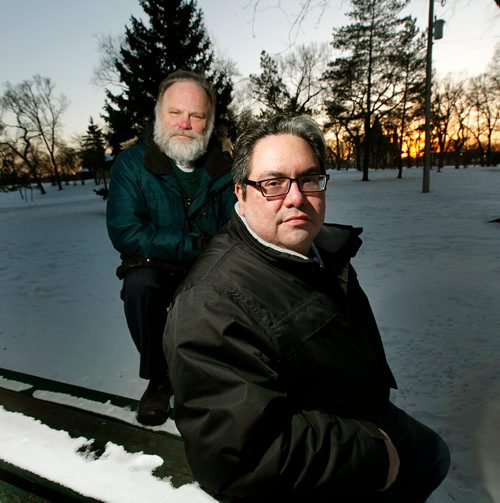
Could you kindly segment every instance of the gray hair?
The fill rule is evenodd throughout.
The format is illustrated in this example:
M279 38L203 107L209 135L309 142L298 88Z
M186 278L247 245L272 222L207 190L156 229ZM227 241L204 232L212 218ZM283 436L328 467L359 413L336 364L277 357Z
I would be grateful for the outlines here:
M325 156L326 148L323 134L317 123L311 117L303 115L292 117L284 115L278 115L266 121L252 123L248 128L238 139L235 145L234 156L234 160L232 169L233 177L235 183L242 183L249 176L251 159L255 145L259 140L267 136L288 134L298 136L307 142L314 152L318 159L322 173L326 173L325 164Z
M161 101L164 94L169 87L178 82L189 81L195 82L197 84L205 91L209 101L209 105L207 121L207 130L211 130L215 119L216 99L216 94L214 89L208 80L203 76L194 72L185 70L178 70L169 74L159 85L159 90L155 107L155 115L158 117L160 113Z

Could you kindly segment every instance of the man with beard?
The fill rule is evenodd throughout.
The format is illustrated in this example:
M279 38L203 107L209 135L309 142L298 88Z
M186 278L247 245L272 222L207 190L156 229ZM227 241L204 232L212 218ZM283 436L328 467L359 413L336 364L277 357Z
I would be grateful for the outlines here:
M170 397L172 393L166 361L162 348L162 337L169 305L176 289L206 242L228 219L235 203L230 161L216 146L209 143L215 119L215 93L206 78L191 72L177 70L160 83L156 106L153 140L139 142L118 156L113 166L107 203L107 228L113 245L121 254L122 263L117 270L118 277L123 279L121 294L128 326L140 356L139 376L150 381L139 403L136 417L144 425L159 425L166 421L170 411Z

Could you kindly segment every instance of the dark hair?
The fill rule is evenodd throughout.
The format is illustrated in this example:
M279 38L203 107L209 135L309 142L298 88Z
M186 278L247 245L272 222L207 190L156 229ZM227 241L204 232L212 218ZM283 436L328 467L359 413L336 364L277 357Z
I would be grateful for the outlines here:
M155 107L155 112L158 116L162 97L166 90L175 83L185 81L191 81L197 83L205 92L209 100L209 106L207 122L212 125L215 118L216 98L216 94L212 86L207 79L203 76L194 72L185 70L178 70L169 74L159 85L159 90Z
M257 141L267 136L288 134L297 136L305 140L313 150L318 159L322 173L325 173L325 142L323 134L317 123L311 117L303 115L292 117L284 115L278 115L266 121L256 122L252 123L242 135L238 139L235 145L234 154L234 161L232 169L233 177L235 183L242 183L249 175L251 159L255 145Z

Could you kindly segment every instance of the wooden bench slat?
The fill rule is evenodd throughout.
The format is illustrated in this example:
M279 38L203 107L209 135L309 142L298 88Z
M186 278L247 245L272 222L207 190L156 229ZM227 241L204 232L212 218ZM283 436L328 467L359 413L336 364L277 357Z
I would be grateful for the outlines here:
M32 396L35 391L47 390L105 403L109 401L115 405L135 407L137 402L131 399L41 378L0 368L0 376L33 386L28 390L14 391L0 387L0 404L8 411L21 413L39 420L50 428L66 431L73 438L84 437L93 441L91 448L97 457L103 451L108 441L121 446L129 453L143 452L145 454L161 456L164 463L153 471L154 476L160 478L169 477L173 486L177 487L195 481L185 455L184 444L181 438L163 431L156 431L129 424L94 412L43 400ZM95 501L91 499L78 499L79 495L66 488L5 462L0 462L0 496L2 490L9 491L9 485L17 487L21 491L31 492L34 499L39 492L43 499L43 491L55 492L71 501ZM16 497L15 490L12 490L12 498Z

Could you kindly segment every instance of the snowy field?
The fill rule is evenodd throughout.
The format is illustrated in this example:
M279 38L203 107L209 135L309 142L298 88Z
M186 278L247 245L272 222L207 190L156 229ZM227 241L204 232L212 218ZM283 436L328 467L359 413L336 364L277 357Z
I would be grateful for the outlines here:
M431 193L421 194L422 174L420 169L405 170L400 181L394 171L371 171L370 182L360 182L360 172L333 172L327 194L327 220L364 227L363 246L353 262L378 320L388 357L400 388L392 396L395 403L442 434L452 450L452 466L448 477L431 499L432 503L500 503L500 308L500 223L487 223L500 217L500 168L473 167L457 170L448 166L440 173L431 171ZM114 272L119 260L106 235L104 201L93 193L94 185L89 182L84 186L65 186L63 192L49 186L47 196L0 192L0 367L138 399L146 385L137 377L138 359L126 326L119 297L120 283ZM157 457L126 453L120 446L110 444L104 456L96 460L85 459L75 453L87 439L72 439L64 432L54 431L28 417L8 412L0 406L0 457L104 502L195 502L214 501L194 485L173 489L167 481L155 479L150 472L163 461ZM132 411L109 411L134 423ZM2 379L0 386L19 389L19 384ZM71 401L71 397L52 397L57 401ZM170 420L165 429L176 431Z

